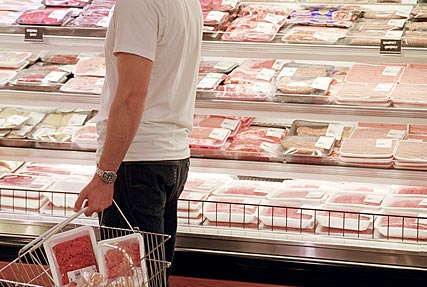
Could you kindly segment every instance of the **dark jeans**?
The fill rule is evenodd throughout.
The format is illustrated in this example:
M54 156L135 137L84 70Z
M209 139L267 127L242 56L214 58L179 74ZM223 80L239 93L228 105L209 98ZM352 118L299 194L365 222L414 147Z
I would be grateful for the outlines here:
M177 201L184 187L186 181L189 168L189 159L181 160L155 161L123 162L118 171L118 177L115 183L114 199L131 225L138 228L142 231L167 234L172 237L165 244L166 261L173 262L177 224ZM121 216L118 212L116 207L112 205L104 211L102 219L104 225L114 227L129 228ZM169 278L170 271L170 267L167 271L167 275Z

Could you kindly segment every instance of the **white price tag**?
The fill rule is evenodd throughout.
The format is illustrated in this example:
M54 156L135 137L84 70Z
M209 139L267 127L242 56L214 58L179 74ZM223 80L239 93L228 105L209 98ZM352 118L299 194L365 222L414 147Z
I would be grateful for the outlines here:
M53 71L51 72L45 76L44 81L56 83L60 82L66 75L66 73L64 72Z
M411 11L413 9L406 9L402 10L404 9L399 9L399 11L396 11L395 15L398 16L406 18L410 17Z
M312 82L311 86L312 88L326 91L327 89L328 91L331 81L332 83L332 78L328 77L318 77Z
M407 4L412 5L417 4L417 0L401 0L402 5L403 4Z
M284 132L284 130L283 129L275 128L268 128L266 134L266 136L278 138L281 138Z
M404 27L406 20L407 19L393 19L388 21L388 26L392 26L402 28Z
M221 21L227 13L219 11L211 11L207 14L206 19L206 20L211 21L217 21L215 22L221 23Z
M387 137L395 138L400 139L406 134L406 131L404 130L390 130L387 135Z
M106 16L102 18L101 17L101 21L100 19L96 24L96 26L101 27L103 27L107 28L109 25L111 18L112 17Z
M269 153L275 153L277 145L271 144L272 143L263 142L260 146L261 150L265 151Z
M265 187L266 186L261 186L254 189L255 192L267 193L270 192L271 188Z
M377 139L376 142L376 148L390 148L392 147L392 143L393 143L392 139Z
M104 84L105 80L105 78L101 78L97 80L95 84L97 86L101 86L101 88Z
M264 34L271 34L273 32L274 26L272 23L260 22L258 22L256 27L254 28L254 32L256 32Z
M336 123L332 123L328 125L328 130L327 128L326 136L331 136L336 138L336 140L341 140L342 134L344 129L344 125L342 124Z
M87 117L87 115L81 114L74 114L70 119L67 124L68 125L73 125L82 126L85 121Z
M391 31L387 31L385 35L385 39L398 39L402 38L403 32L404 31L399 31L389 30Z
M422 225L427 226L427 218L422 218L418 219L419 226L420 225ZM420 213L419 217L427 217L427 214L426 214L421 215Z
M186 199L193 200L201 200L201 199L203 196L203 194L198 193L194 192L190 192L190 194L189 192Z
M276 73L276 71L271 69L264 68L257 74L256 78L262 80L267 81L271 81L271 80L274 76Z
M213 89L219 84L219 80L217 78L207 77L207 76L200 80L197 86L197 89Z
M216 183L205 183L201 184L199 187L198 185L198 189L206 190L210 190L216 187L217 186L219 185Z
M234 8L237 6L238 0L222 0L222 5L226 6L230 6Z
M386 66L383 71L382 74L384 76L398 76L400 72L402 67L398 66Z
M21 129L17 130L14 130L10 133L17 136L22 137L26 136L33 128L33 126L28 125L24 125Z
M322 148L327 150L331 148L333 145L335 141L335 137L327 136L322 136L321 135L315 144L316 147Z
M59 68L59 69L68 73L73 73L71 72L75 69L75 65L61 65Z
M269 92L271 84L269 83L261 82L257 82L252 86L252 90L256 93L263 93L265 94Z
M51 181L51 179L46 177L33 177L34 181L33 179L32 184L37 185L45 186L46 185L50 183Z
M294 75L298 69L298 68L293 67L293 68L288 67L284 67L279 74L278 78L286 77L290 77L294 76Z
M380 204L382 201L384 197L383 195L377 194L370 194L365 197L364 202L369 203Z
M29 117L17 115L13 115L9 117L8 117L5 123L4 122L5 127L8 127L19 126L23 124L28 120L29 120Z
M31 112L28 117L29 117L27 124L35 126L36 125L41 122L45 115L44 113L36 112Z
M213 78L221 80L224 78L224 74L220 73L216 73L213 72L209 73L206 75L206 77Z
M284 60L279 60L279 59L275 61L272 67L272 69L277 70L281 70L283 67L288 61Z
M234 67L235 67L236 64L232 62L218 62L214 67L215 70L225 71L225 72L230 70Z
M229 134L229 130L225 129L213 129L209 136L209 138L215 139L220 141L224 141Z
M280 15L273 14L269 13L264 18L265 21L278 25L280 25L284 22L286 18L284 16Z
M422 199L424 200L420 201L419 206L427 207L427 199Z
M240 122L239 120L225 119L224 120L221 124L221 127L227 129L235 131L238 126Z
M68 126L64 128L61 132L61 134L65 134L72 135L81 127L79 126Z
M313 38L329 43L331 43L336 42L339 38L340 37L339 35L335 33L321 32L316 32L313 34Z
M379 92L390 92L394 85L395 84L389 83L381 83L377 85L374 89L374 91Z
M89 272L91 273L96 272L96 266L90 266L81 269L68 272L67 274L70 282L77 282L83 274L85 272Z
M65 19L64 18L70 11L67 9L60 10L58 9L59 10L55 10L49 14L48 18L51 18L59 20Z
M315 210L308 209L304 209L304 205L303 207L302 205L303 209L299 209L295 212L298 214L307 215L313 217L315 213Z
M325 193L324 191L310 191L306 196L306 198L313 198L318 199L322 198Z

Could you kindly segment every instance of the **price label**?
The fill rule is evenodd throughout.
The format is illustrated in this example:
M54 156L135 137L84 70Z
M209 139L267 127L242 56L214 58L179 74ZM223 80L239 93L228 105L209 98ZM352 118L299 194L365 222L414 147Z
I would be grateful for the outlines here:
M45 76L44 81L55 83L57 83L61 81L66 75L66 73L64 72L53 71L51 72Z
M336 42L339 38L340 37L339 35L335 33L321 32L315 32L313 35L314 38L325 42L330 43Z
M290 77L294 76L294 75L298 69L299 68L296 68L284 67L279 74L278 78L285 77Z
M401 0L401 3L404 4L412 5L417 4L417 0Z
M395 138L400 139L406 134L406 131L404 130L390 130L387 135L387 137Z
M298 214L300 214L309 216L313 217L315 213L315 210L307 209L299 209L295 212ZM303 206L302 206L303 208L305 207ZM308 207L307 207L305 208L310 208Z
M75 270L68 272L67 273L68 277L70 282L77 282L81 277L84 273L85 272L93 273L96 272L96 267L94 266L91 266L76 270Z
M263 142L260 146L261 150L265 151L272 154L275 153L277 145L271 144L272 143Z
M306 199L307 198L319 199L323 197L325 193L324 191L311 191L306 195Z
M45 114L44 113L36 112L32 112L28 115L29 119L27 123L28 124L34 126L38 124L45 116Z
M97 86L101 86L101 88L104 84L105 80L105 78L101 78L97 80L95 84Z
M224 78L224 74L220 73L216 73L213 72L209 73L206 75L206 77L213 78L221 80Z
M387 39L401 39L403 34L403 31L395 31L391 30L386 32L385 37Z
M227 119L223 119L225 120L221 123L221 127L227 129L235 131L238 126L240 122L239 120Z
M252 90L256 93L263 93L265 94L269 92L271 84L269 83L261 82L257 82L252 86Z
M374 89L374 91L379 92L390 92L391 90L394 86L394 84L390 83L381 83L377 85Z
M384 197L383 195L375 194L370 194L365 197L364 202L369 203L373 203L379 205L382 201Z
M43 38L44 32L43 28L39 27L26 27L24 33L24 41L33 42L43 42L44 39Z
M281 70L283 67L287 62L288 61L282 60L276 60L273 65L272 68L272 69L277 70Z
M266 136L278 138L281 138L284 132L284 130L283 129L275 128L268 128L266 134Z
M230 6L234 8L237 6L238 0L222 0L222 5L225 6Z
M398 76L400 72L402 67L396 66L386 66L383 71L382 75L385 76Z
M328 125L328 130L327 128L326 136L331 136L336 138L336 140L341 140L342 134L343 134L344 126L344 125L337 123L332 123Z
M226 72L232 69L236 66L236 64L232 62L218 62L214 67L215 70L223 71Z
M327 90L329 89L330 84L332 80L332 78L328 77L318 77L312 82L311 86L312 88L326 91Z
M427 199L424 199L420 201L419 206L427 207Z
M23 124L28 120L29 120L29 117L17 115L13 115L9 117L8 117L4 125L7 127L19 126Z
M220 141L224 141L228 136L230 133L231 132L227 129L213 129L209 136L209 138L215 139Z
M62 10L55 10L49 14L48 18L52 18L57 20L59 21L63 20L66 15L70 12L68 9L63 9L65 10L60 9Z
M254 32L256 32L264 34L271 34L274 28L274 25L270 23L262 22L258 22L256 27L254 28Z
M388 26L392 26L402 28L404 27L406 20L407 19L393 19L388 21Z
M271 69L264 68L257 74L256 78L262 80L267 81L271 81L271 80L274 76L276 73L276 71Z
M106 16L102 18L101 17L101 21L100 19L96 24L96 26L101 27L106 27L104 28L108 27L110 22L111 18L110 16Z
M396 11L395 15L398 16L406 18L410 17L411 11L411 9L407 10L409 9L399 9L399 11Z
M264 18L265 21L278 25L282 25L284 22L286 18L284 16L280 15L273 14L269 13Z
M376 148L392 148L392 143L393 143L392 139L377 139L376 142Z
M317 141L315 144L315 146L320 148L327 149L333 148L332 147L335 141L335 137L327 136L321 136Z
M219 80L216 78L209 77L205 77L198 83L197 88L198 89L213 89L219 84Z
M198 185L198 189L205 190L211 190L217 186L219 184L213 183L205 183L201 184L199 187Z
M420 225L424 225L427 226L427 214L423 213L419 213L421 214L418 214L418 222Z
M24 125L23 127L18 130L11 130L13 131L9 134L11 134L15 136L21 137L25 137L33 128L33 126L28 125Z
M85 121L87 117L87 115L81 114L73 114L68 122L68 125L75 125L82 126Z
M225 12L217 11L211 11L207 14L206 19L206 20L211 21L217 21L215 22L221 23L222 20L226 14Z
M193 200L201 200L201 199L203 195L199 193L193 192L189 192L186 198L186 199Z

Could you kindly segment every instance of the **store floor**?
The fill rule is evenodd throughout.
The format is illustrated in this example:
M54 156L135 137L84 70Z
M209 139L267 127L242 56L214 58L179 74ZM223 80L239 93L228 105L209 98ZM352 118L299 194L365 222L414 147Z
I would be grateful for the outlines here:
M208 279L188 277L178 276L171 276L170 281L170 287L296 287L294 286L273 285L265 284L251 283L247 282L233 281L220 280Z

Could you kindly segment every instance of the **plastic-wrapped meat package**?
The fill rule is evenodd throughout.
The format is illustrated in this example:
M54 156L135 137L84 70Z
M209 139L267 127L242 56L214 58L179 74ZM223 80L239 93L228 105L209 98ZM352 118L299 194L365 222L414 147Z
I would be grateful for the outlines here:
M77 76L84 76L101 77L105 77L106 70L105 63L105 58L103 57L98 56L96 57L86 57L80 58L73 71L73 74Z
M258 72L263 70L261 69L266 69L275 70L276 72L280 71L283 66L286 62L285 60L267 59L246 59L239 65L238 70L249 71L256 71Z
M22 14L18 12L5 11L0 9L0 25L10 25L15 24L16 20ZM1 3L0 6L1 8Z
M404 66L400 65L383 65L371 64L356 63L352 67L345 80L346 82L353 83L397 83L405 70Z
M427 85L414 85L400 84L396 86L396 87L391 96L391 99L395 107L417 107L415 108L427 107Z
M299 63L291 62L284 65L281 71L278 76L279 80L282 77L311 78L322 77L329 77L334 69L334 66L330 65L309 64L303 63Z
M383 207L384 211L388 214L404 215L419 214L427 214L427 198L424 196L405 196L395 195L390 197L384 202Z
M271 95L274 87L271 83L261 82L258 82L250 84L228 84L222 85L217 87L216 91L213 96L217 99L228 100L251 101L266 101Z
M424 68L406 68L399 81L399 83L404 84L427 84L427 66L424 66Z
M286 155L299 156L323 157L327 156L332 152L332 148L334 145L336 141L332 142L331 148L326 148L315 146L319 139L319 137L303 136L288 136L283 139L281 144Z
M347 182L342 182L344 183L340 183L337 187L339 191L363 192L370 192L387 194L391 192L391 186L386 184L375 184L367 183Z
M202 59L199 66L199 74L216 73L223 73L227 74L231 72L232 70L238 66L238 63L230 61L226 61L206 60Z
M208 198L208 201L205 206L203 211L208 220L215 222L238 223L242 224L255 223L257 219L257 215L258 207L261 201L260 199L254 198L246 198L242 197L238 198L234 197L225 197L213 196Z
M224 145L230 134L230 130L222 128L198 127L193 127L193 129L189 136L189 142L191 148L211 148L216 149L220 148Z
M19 52L5 51L1 51L0 54L0 68L15 69L20 68L23 64L27 63L28 65L28 59L31 57L32 53L28 52Z
M86 6L83 10L81 15L86 16L92 16L96 15L107 16L109 15L113 6L113 4L110 4L106 3L104 4L93 4Z
M280 128L276 128L256 126L250 126L248 127L242 128L235 137L237 139L243 139L241 140L250 139L258 139L273 143L281 143L281 140L287 135L287 131L284 129Z
M423 31L406 31L404 35L402 37L402 45L413 47L427 47L427 32Z
M282 185L288 189L306 190L310 191L315 190L332 190L335 188L336 184L335 182L316 180L309 180L296 179L292 180L283 180Z
M227 117L221 116L211 115L201 119L195 126L211 128L223 129L227 129L231 131L229 137L234 137L240 129L242 125L242 121L240 119L232 117Z
M371 210L378 210L380 209L385 198L385 195L381 193L377 193L367 192L369 193L361 192L336 192L335 194L331 195L329 199L326 203L326 206L335 210L339 210L344 208L346 211L350 208L361 208Z
M80 15L71 22L70 25L74 26L85 27L103 27L106 25L102 22L106 19L107 16L99 15L92 15L88 16Z
M328 197L330 193L328 189L315 189L317 188L310 189L306 189L290 188L285 185L279 185L273 192L268 195L268 200L275 204L305 203L316 204L320 204L324 202Z
M202 173L190 172L188 176L187 181L185 185L184 190L210 194L214 190L223 184L227 183L234 179L232 176L224 174L206 173Z
M403 162L423 164L423 165L427 165L427 142L420 142L404 140L399 142L394 152L394 158L399 161Z
M90 77L75 77L77 78L72 78L66 82L62 87L61 85L60 91L67 93L97 94L101 94L104 83L104 78Z
M50 113L43 119L41 123L42 125L40 126L53 126L57 127L66 126L77 126L75 127L82 126L86 121L90 113L86 111L81 111L77 112L56 112Z
M48 52L41 56L42 61L45 62L55 64L72 65L77 64L78 60L78 53L58 52Z
M255 198L263 198L267 197L270 192L278 185L277 183L254 181L234 180L223 185L217 189L212 192L212 196L213 195L224 197L230 196L232 197Z
M97 139L98 139L98 135L95 124L87 124L85 125L77 128L73 134L72 137L71 141L76 144L79 148L87 150L96 150L98 146Z
M24 89L42 91L57 91L66 80L69 73L62 71L36 70L38 69L29 69L27 70L22 70L10 81L10 85L17 88Z
M285 32L285 34L282 38L282 41L287 43L318 44L334 44L340 39L345 37L348 31L348 30L343 28L327 27L308 26L298 25L289 27Z
M72 15L72 11L65 9L61 9L45 8L47 9L33 10L27 10L18 18L16 22L23 25L45 25L60 26L69 20Z
M3 87L7 85L10 80L16 76L16 72L12 71L0 71L0 87Z
M427 22L411 21L407 21L405 25L405 30L408 31L422 31L426 32L427 30Z
M283 161L282 150L280 143L272 143L268 141L261 139L239 139L237 138L232 140L230 144L226 148L224 152L224 156L236 159L249 160L272 161Z
M304 78L295 77L281 77L277 84L277 90L286 95L321 95L325 96L330 86L334 80L329 77Z
M247 42L245 41L254 42L272 42L280 28L280 26L276 24L268 22L259 22L248 20L242 18L238 18L232 22L232 23L227 29L222 36L222 40L227 41L234 41Z
M346 28L350 28L353 24L355 20L359 17L361 11L340 9L337 7L324 7L306 6L301 9L293 10L290 15L290 19L289 22L295 24L311 25L320 26L329 26Z
M390 9L388 10L370 10L364 11L363 16L364 19L404 19L409 17L409 13L404 13L404 11L394 10Z
M203 75L199 74L198 78L197 89L197 96L200 97L205 97L210 98L214 97L214 93L213 91L222 83L226 76L225 74L219 73L209 73L205 75Z
M400 127L401 126L393 127L394 126L386 127L388 126L380 127L365 127L361 126L363 127L358 127L354 129L350 136L350 138L355 139L362 139L366 138L371 139L388 139L386 138L402 139L406 134L406 128Z
M3 188L17 188L35 190L45 190L52 183L52 179L48 177L42 177L26 175L14 174L6 174L0 178L0 186Z
M366 158L370 158L387 159L392 158L393 154L397 141L396 139L378 139L358 138L354 138L350 137L350 138L344 140L341 147L340 152L341 156L347 157Z
M380 84L342 83L339 87L336 93L335 98L336 103L340 104L363 105L372 105L387 106L391 105L391 94L395 87L395 85L386 83Z
M389 239L398 239L400 242L402 239L419 240L427 240L427 216L423 215L418 217L414 214L408 217L404 216L379 216L376 221L375 227L384 238Z
M270 226L275 227L297 229L311 229L315 226L314 214L314 210L310 209L302 209L297 207L305 207L303 206L282 207L276 206L272 207L266 206L261 206L259 218L264 223L267 228Z
M425 5L418 5L418 6L413 8L411 12L411 16L415 19L427 19L427 6Z
M406 196L404 195L412 196L416 195L417 196L427 196L427 186L407 186L404 185L400 186L395 186L394 189L394 194L396 194L400 196Z
M219 11L231 12L237 9L239 1L235 0L200 0L200 3L203 11L208 11L212 10Z
M353 31L349 32L346 36L345 43L349 45L368 46L379 46L380 44L380 39L384 39L387 32L388 31L376 30L371 30L367 31Z
M402 30L405 24L406 19L402 19L396 20L397 19L394 19L390 20L363 20L356 22L354 27L353 27L352 31L372 31L372 30L376 31L381 30L379 31L385 30L383 31L398 30Z
M48 6L61 7L74 7L79 8L84 7L87 3L88 5L89 0L44 0L44 5L50 7Z
M56 286L64 286L70 282L70 279L83 271L97 271L97 261L95 253L96 245L96 241L95 234L92 227L88 226L83 226L71 230L55 234L45 241L43 245L45 250L54 281Z
M239 13L239 17L244 17L261 16L268 15L272 16L275 15L284 17L285 19L289 16L290 12L288 8L286 6L275 3L242 3L239 8L240 8Z
M231 16L230 15L229 13L220 11L203 11L203 21L204 25L210 26L214 26L223 24L225 22L229 21Z
M23 11L31 9L38 9L44 7L43 4L39 3L42 1L38 1L18 0L4 0L0 2L0 10L7 11Z
M316 214L316 218L322 227L347 230L364 231L372 229L374 220L374 215L372 211L361 208L336 208L339 210L324 211L320 211Z
M201 210L203 203L204 205L203 201L205 201L209 195L208 193L199 192L191 191L184 190L181 194L179 198L178 205L178 212L180 212L182 216L179 217L187 217L190 215L192 218L197 217L200 215L200 208ZM191 216L194 215L194 211L196 211L197 216ZM188 213L187 215L187 211L189 211Z

